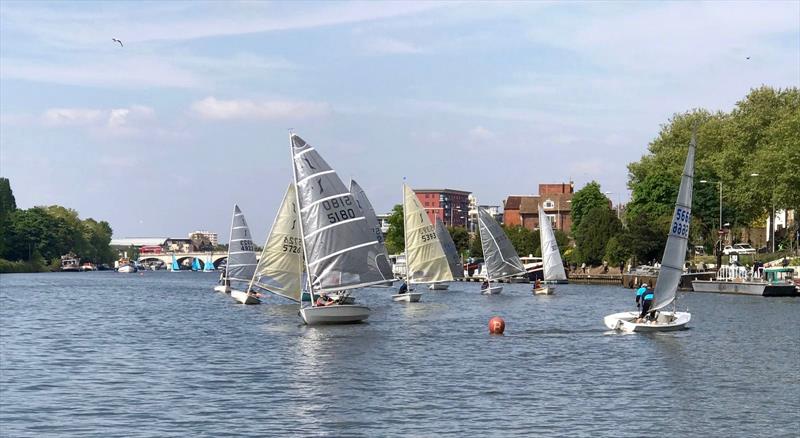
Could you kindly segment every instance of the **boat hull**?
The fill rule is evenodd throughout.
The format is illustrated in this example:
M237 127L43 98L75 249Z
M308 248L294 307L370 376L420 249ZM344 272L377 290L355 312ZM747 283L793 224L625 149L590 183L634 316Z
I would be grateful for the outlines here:
M370 311L369 307L361 305L331 305L329 306L307 307L300 309L300 316L307 325L332 324L338 324L357 323L365 320L370 316Z
M252 295L242 291L236 290L231 290L230 293L232 298L238 302L242 304L251 305L259 304L262 302L258 298Z
M219 292L226 293L230 293L231 291L230 286L226 285L218 285L214 287L214 291Z
M398 294L392 295L392 300L398 302L419 302L422 294L413 292L409 292L402 294Z
M124 266L122 266L118 268L118 272L121 273L134 273L136 272L136 268L132 266L128 265Z
M797 296L797 291L794 285L788 283L784 284L773 284L764 282L730 281L702 280L694 280L692 284L694 292L734 294L761 296Z
M552 286L547 286L549 287L545 287L537 288L533 289L533 294L536 295L552 295L555 291L556 288Z
M429 291L430 290L448 290L450 286L446 283L433 283L428 286Z
M691 314L686 312L659 311L658 316L656 321L635 323L641 313L630 311L628 312L622 312L606 316L604 319L604 323L609 329L622 331L627 333L640 332L657 332L683 330L689 322L691 318Z
M503 286L491 286L487 289L481 289L481 294L486 295L496 295L501 293L503 289Z

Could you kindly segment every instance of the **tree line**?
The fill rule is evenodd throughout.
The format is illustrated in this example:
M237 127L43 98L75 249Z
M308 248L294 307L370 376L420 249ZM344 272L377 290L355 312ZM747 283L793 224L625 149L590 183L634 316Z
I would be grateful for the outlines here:
M108 222L91 219L80 219L77 211L57 205L47 206L38 206L27 209L18 209L8 178L0 178L0 227L2 234L0 241L0 271L27 270L40 270L59 266L61 256L72 252L82 259L96 264L113 262L115 255L110 246L112 230ZM16 268L12 262L18 262Z

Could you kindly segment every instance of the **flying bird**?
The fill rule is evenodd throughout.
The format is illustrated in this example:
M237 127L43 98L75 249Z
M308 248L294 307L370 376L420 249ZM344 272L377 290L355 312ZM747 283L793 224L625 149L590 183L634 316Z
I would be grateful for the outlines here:
M122 41L118 39L114 38L112 38L112 42L113 41L117 43L122 47L124 47Z
M746 60L750 60L750 56L748 56L747 55Z

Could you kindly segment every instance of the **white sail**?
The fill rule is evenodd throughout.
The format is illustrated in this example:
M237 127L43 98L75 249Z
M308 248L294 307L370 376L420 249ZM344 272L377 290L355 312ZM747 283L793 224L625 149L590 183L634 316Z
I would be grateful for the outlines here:
M228 255L226 267L226 278L231 281L236 281L245 283L249 283L255 270L256 264L256 256L250 232L244 216L239 207L235 204L231 228L231 235L228 248Z
M357 288L386 282L382 274L385 268L379 265L389 262L378 256L382 251L382 246L368 226L363 213L357 206L353 196L335 172L314 148L298 136L292 133L290 142L300 219L307 269L313 291L325 292Z
M446 227L441 219L437 217L435 225L437 235L441 243L443 249L447 257L450 268L454 278L464 278L464 269L456 246Z
M674 300L683 270L687 248L691 215L694 166L694 160L696 145L695 133L693 133L689 146L672 221L654 292L654 302L651 310L658 310L670 304Z
M438 237L435 229L416 195L407 185L403 184L404 200L404 224L407 277L408 283L426 283L450 281L454 280L448 261Z
M540 204L538 207L540 231L540 240L543 263L543 272L544 280L548 281L563 280L567 279L557 242L549 220Z
M251 282L251 288L256 287L299 302L302 294L303 250L297 211L295 188L294 184L290 184L286 192L262 251L260 258Z
M380 263L375 262L379 267L383 276L386 280L393 280L394 276L385 245L383 234L381 227L374 209L365 192L356 181L351 179L350 184L350 191L353 195L357 205L363 212L368 227L372 230L376 239L380 244L382 251L377 257L385 259Z
M522 274L526 272L520 259L503 229L486 209L479 207L478 214L479 229L484 257L484 266L487 271L487 279L499 279Z

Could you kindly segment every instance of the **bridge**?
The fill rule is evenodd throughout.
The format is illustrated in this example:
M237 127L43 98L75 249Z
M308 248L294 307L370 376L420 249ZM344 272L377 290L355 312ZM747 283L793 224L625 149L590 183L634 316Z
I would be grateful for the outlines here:
M188 260L189 265L194 258L198 258L202 269L210 256L215 269L217 269L222 261L227 259L227 252L219 252L215 253L211 252L168 252L170 253L150 254L141 254L137 260L140 263L151 263L158 260L164 262L168 267L172 262L172 256L174 255L180 265L184 265L184 262Z

